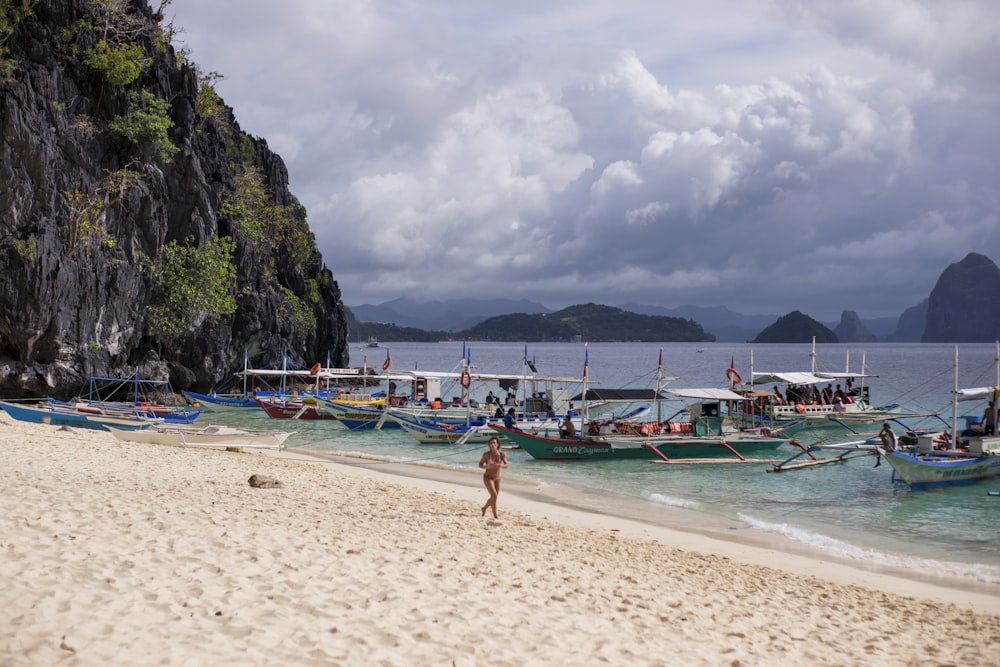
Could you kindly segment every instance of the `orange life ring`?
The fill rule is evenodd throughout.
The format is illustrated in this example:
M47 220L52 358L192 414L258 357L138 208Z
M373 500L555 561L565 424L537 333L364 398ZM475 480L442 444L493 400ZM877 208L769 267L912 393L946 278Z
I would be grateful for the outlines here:
M471 375L467 369L462 371L460 378L460 383L462 387L468 389L471 385L472 380Z
M317 362L310 369L310 375L311 375L315 376L322 368L321 364Z
M384 370L388 370L391 364L391 358L387 358L384 362L382 366L383 371Z
M739 372L734 368L731 367L726 370L726 376L729 381L735 384L742 384L742 378Z

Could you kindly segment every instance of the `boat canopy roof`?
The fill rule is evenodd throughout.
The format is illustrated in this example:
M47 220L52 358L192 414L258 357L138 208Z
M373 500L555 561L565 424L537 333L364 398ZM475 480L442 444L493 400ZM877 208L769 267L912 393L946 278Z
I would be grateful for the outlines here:
M713 400L724 401L744 401L749 399L728 389L720 388L678 388L676 389L667 389L668 393L683 399Z
M996 400L1000 395L1000 386L984 387L959 389L955 392L957 401L982 400Z
M752 384L770 384L774 383L804 385L818 384L835 380L841 380L862 378L879 377L876 375L844 372L753 372Z

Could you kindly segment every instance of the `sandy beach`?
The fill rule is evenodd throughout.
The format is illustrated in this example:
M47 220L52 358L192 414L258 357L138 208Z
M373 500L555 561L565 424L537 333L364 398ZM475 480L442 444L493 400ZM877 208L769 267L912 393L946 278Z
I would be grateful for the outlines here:
M518 665L605 664L654 665L994 665L1000 644L1000 597L958 590L789 554L546 503L504 487L498 520L479 515L487 494L477 475L455 473L458 482L390 474L390 468L311 461L291 450L280 455L120 443L107 433L19 423L0 415L0 467L5 487L0 495L0 665ZM281 488L252 488L247 481L254 474L280 479Z

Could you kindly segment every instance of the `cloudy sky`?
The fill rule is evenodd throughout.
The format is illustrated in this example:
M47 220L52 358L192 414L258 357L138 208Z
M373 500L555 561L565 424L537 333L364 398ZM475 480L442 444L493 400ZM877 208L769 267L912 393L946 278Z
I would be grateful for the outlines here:
M166 13L179 31L175 44L187 48L202 70L224 75L217 88L246 132L263 137L288 165L291 189L305 206L324 259L342 289L344 304L380 303L389 299L527 298L555 309L578 303L725 306L744 314L783 314L797 309L819 319L835 319L847 308L865 317L894 316L927 297L941 271L974 250L1000 262L1000 8L994 0L699 0L546 1L430 0L173 0Z

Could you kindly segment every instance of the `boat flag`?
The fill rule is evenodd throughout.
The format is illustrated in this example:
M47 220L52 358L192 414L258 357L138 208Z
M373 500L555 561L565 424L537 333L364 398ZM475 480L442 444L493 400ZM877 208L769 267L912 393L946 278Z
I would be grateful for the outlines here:
M659 350L658 367L662 367L662 358L663 352L661 347Z
M583 377L586 378L587 376L587 372L589 357L589 351L585 343L585 359L583 369Z

